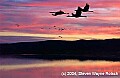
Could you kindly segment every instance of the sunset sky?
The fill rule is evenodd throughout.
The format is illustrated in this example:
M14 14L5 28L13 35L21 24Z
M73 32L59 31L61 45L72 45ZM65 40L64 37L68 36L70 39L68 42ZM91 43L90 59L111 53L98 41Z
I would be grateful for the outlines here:
M54 40L70 40L89 39L103 39L120 38L120 0L0 0L0 43L22 42L25 41L34 41L49 40L47 39ZM65 12L71 13L69 15L76 12L74 10L79 6L83 8L84 7L87 2L90 6L90 10L94 11L93 13L91 12L83 13L81 14L89 17L75 18L70 18L66 17L67 15L52 16L49 12L62 10ZM60 28L65 28L65 30L61 31L58 29L62 29ZM61 36L62 38L58 37Z

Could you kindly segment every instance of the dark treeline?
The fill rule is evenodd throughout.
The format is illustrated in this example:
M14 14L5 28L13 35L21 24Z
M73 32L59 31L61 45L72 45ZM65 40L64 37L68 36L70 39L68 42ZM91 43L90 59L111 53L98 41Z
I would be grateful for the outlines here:
M62 55L66 56L67 54L66 59L68 55L69 57L69 58L73 56L75 58L77 57L78 59L79 56L88 58L90 57L95 58L93 57L98 58L100 57L101 59L104 58L119 60L120 60L120 39L109 39L105 40L84 40L72 41L68 41L52 40L36 42L23 42L19 43L5 44L0 44L0 55L5 55L16 54L14 55L19 54L37 54L48 55L52 54L54 55L56 54L59 58Z

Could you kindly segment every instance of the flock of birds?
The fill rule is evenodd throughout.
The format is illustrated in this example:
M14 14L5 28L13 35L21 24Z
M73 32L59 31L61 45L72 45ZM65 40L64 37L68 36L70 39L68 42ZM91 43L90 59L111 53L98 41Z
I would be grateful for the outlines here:
M53 27L46 28L46 27L40 27L41 30L48 29L50 30L50 29L54 29L59 31L64 31L64 30L71 30L71 28L62 28L63 27L53 26ZM15 24L18 27L22 26L18 24ZM59 38L64 38L62 36L58 36ZM74 29L74 30L81 30L81 29ZM73 28L72 29L73 29Z
M76 11L76 14L73 14L72 12L72 16L68 15L67 17L76 17L74 18L82 17L86 17L88 16L83 16L81 15L83 11L84 12L92 12L94 11L89 11L89 4L85 3L87 4L85 6L83 10L82 8L78 6L78 9L74 11ZM54 16L65 14L69 14L70 13L66 13L60 10L61 11L53 12L49 12L52 13L53 17ZM57 30L62 31L67 29L65 28L59 28L61 27L54 26L53 28ZM18 24L14 24L18 27L21 25ZM64 38L62 36L58 36L60 38ZM46 29L42 27L41 27L41 29ZM51 29L52 29L52 28L48 28ZM54 13L54 14L53 15L53 13ZM70 29L69 28L69 30L70 30ZM81 29L80 28L80 30L81 30Z
M55 26L51 27L53 28L47 28L50 29L54 28L55 29L61 31L66 30L66 28L62 28ZM41 29L46 29L42 27L41 27Z
M74 18L83 17L88 17L86 16L82 16L82 12L92 12L94 11L89 11L89 4L87 2L85 6L82 10L82 8L78 6L78 9L74 11L76 11L76 14L71 13L73 14L71 16L69 15L66 17L76 17ZM54 16L65 14L70 14L68 13L64 13L66 12L59 10L61 11L54 12L50 12L48 13L52 13L53 17Z

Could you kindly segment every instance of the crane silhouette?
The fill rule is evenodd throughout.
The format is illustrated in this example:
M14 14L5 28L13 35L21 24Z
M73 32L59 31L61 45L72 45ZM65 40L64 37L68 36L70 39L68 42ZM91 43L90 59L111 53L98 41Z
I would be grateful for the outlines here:
M84 9L81 10L84 12L92 12L94 11L89 11L89 4L87 2L84 8Z
M69 16L66 17L76 17L74 18L82 17L86 17L88 16L84 16L80 15L82 14L82 8L78 6L78 9L74 11L76 11L76 14L73 14L72 12L72 16L67 15Z
M65 14L70 14L68 13L64 13L66 12L59 10L61 11L53 12L48 12L51 13L55 13L51 15L55 16Z

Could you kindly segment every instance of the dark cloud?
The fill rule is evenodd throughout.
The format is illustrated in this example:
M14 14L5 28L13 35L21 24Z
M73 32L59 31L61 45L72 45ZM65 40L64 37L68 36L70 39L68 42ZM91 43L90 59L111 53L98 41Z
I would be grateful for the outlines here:
M1 3L0 2L0 6L13 6L11 4Z
M104 23L100 22L89 22L85 23L74 23L79 25L82 26L120 26L120 24L118 24L106 23L102 22Z
M29 2L33 0L31 0L5 0L8 2Z
M31 42L36 41L42 41L50 39L50 38L39 37L35 37L25 36L0 36L0 43L10 43L23 42L29 42L33 41Z

